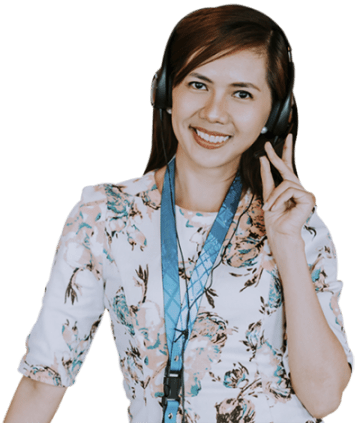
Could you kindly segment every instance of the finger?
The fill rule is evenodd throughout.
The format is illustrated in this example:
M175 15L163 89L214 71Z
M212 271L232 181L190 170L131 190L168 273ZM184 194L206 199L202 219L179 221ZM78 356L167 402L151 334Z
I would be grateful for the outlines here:
M283 149L282 158L282 159L284 162L288 167L290 169L293 171L292 159L293 145L293 136L290 132L286 138Z
M303 190L294 187L290 187L284 191L281 195L276 198L276 200L271 208L271 212L272 211L278 210L285 205L287 209L290 200L296 204L310 204L312 208L314 202L315 204L314 198L315 198L313 194Z
M269 160L264 156L263 155L260 159L260 163L261 176L263 187L263 198L264 202L266 202L270 195L273 190L274 190L275 186L271 171Z
M283 179L286 179L299 183L299 181L297 177L293 171L292 166L288 167L288 164L280 158L277 154L269 141L267 141L264 147L269 159L279 172Z
M284 180L281 184L276 187L270 194L266 201L266 205L264 204L263 210L267 210L272 209L272 207L276 201L280 198L283 193L291 188L304 191L304 188L300 185L292 181L286 180Z

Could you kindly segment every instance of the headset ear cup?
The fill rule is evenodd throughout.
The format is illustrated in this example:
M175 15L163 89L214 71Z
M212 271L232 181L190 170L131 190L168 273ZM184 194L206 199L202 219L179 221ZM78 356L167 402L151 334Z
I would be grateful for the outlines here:
M156 72L152 80L151 87L151 97L150 95L151 104L154 108L155 107L156 97L157 84L158 76L158 72Z
M274 129L274 133L280 137L286 137L291 123L292 117L292 108L294 101L293 91L294 79L294 66L291 61L289 64L289 72L288 76L289 80L289 86L288 84L287 94L284 100L280 109L279 116L275 125Z
M160 109L166 109L167 107L171 107L167 104L167 89L166 72L166 68L163 68L160 74L157 85L156 94L156 107Z
M282 137L286 135L287 130L289 126L289 120L291 112L291 93L289 93L289 94L285 99L280 109L279 116L274 128L274 134L280 137Z
M166 46L161 67L161 69L157 72L156 87L154 83L154 91L152 94L153 101L152 104L154 108L161 109L165 110L172 107L172 81L170 76L171 72L170 59L171 48L176 32L176 25L170 36Z
M166 84L167 82L167 92L166 101L167 107L172 108L172 80L171 76L168 76L167 79Z
M291 92L284 101L280 111L278 120L275 125L274 130L274 134L284 139L290 131L293 126L295 119L297 119L297 112L295 98L292 92Z
M271 136L272 136L276 121L278 116L279 110L281 106L281 102L280 101L276 101L273 106L270 113L269 117L265 125L267 128L268 129L267 134Z
M171 78L166 78L166 71L158 71L154 76L152 81L151 90L151 104L154 108L161 109L166 109L172 107L172 97L171 93L172 85Z
M294 66L291 60L288 66L288 79L289 81L285 98L281 102L280 100L276 101L271 111L268 121L266 125L268 128L268 137L275 137L284 138L288 133L292 118L292 106L294 103L293 89L294 81Z

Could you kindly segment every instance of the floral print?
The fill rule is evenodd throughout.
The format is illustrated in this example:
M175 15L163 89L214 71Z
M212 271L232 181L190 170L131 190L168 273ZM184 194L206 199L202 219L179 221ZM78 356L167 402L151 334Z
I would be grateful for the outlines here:
M84 188L81 199L68 216L56 250L49 281L46 286L40 314L26 340L26 352L21 360L18 370L27 377L56 386L68 387L74 384L106 309L110 313L112 331L124 380L124 387L130 403L127 411L131 423L158 423L162 421L163 376L168 357L164 315L161 263L160 224L161 196L154 179L154 170L140 177L117 184L101 184ZM206 287L184 356L185 407L180 403L176 421L182 423L183 415L187 423L233 422L252 423L322 423L321 419L313 418L296 396L291 384L286 335L283 292L278 270L267 239L261 202L248 190L240 200L234 218ZM353 357L347 342L339 300L343 284L337 277L337 261L335 248L328 230L318 215L316 205L302 228L308 266L318 299L330 327L343 346L349 363L353 366ZM186 286L217 214L188 211L176 206L176 221L183 259L179 248L179 272L181 299L185 299Z

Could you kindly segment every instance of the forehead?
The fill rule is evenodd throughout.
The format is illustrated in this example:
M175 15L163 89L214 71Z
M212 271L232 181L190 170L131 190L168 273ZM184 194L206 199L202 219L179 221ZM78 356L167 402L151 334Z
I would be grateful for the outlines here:
M254 50L244 49L224 55L223 52L215 56L214 56L204 63L193 69L190 73L195 72L206 76L211 79L214 78L214 81L224 79L233 82L236 80L247 80L243 82L248 82L267 83L267 62L265 54L259 52Z

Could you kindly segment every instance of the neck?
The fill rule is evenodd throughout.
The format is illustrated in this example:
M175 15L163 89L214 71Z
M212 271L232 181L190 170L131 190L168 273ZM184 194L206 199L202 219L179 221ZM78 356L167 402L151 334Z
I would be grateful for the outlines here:
M198 166L194 166L186 160L182 161L182 156L177 154L176 159L175 186L175 202L178 206L188 210L203 212L218 212L233 181L237 171L237 167L225 166L214 168L202 168Z

